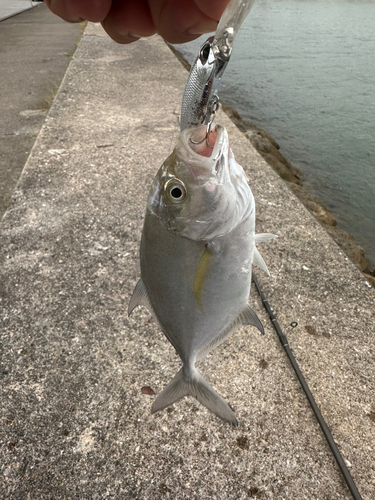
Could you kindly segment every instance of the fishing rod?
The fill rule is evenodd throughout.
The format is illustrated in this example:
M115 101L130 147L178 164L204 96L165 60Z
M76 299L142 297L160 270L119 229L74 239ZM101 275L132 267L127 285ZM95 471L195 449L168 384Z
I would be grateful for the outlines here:
M307 398L323 432L339 467L348 486L353 496L354 500L363 500L346 465L334 440L329 428L324 419L318 407L294 356L289 346L288 341L285 335L282 331L262 290L257 279L253 274L252 278L266 310L278 335L280 341L288 357Z

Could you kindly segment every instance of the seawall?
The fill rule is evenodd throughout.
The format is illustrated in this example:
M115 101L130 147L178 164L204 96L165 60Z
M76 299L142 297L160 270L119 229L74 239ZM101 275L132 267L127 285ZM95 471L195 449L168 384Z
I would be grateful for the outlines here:
M2 352L0 367L2 394L0 421L0 498L104 498L244 500L248 498L350 499L349 492L254 288L249 299L265 327L266 335L262 337L251 327L242 328L204 360L198 367L235 410L240 426L235 428L223 423L193 400L188 398L155 415L149 414L153 400L180 368L181 362L146 310L139 308L130 319L125 311L139 273L139 244L148 190L155 173L173 148L178 134L179 108L187 74L161 39L155 36L125 47L116 44L96 25L88 25L24 169L10 205L0 225L0 329ZM227 129L236 159L245 169L257 203L257 232L277 233L278 239L259 247L272 276L256 271L258 278L359 489L364 500L372 500L375 483L373 464L375 430L374 383L375 290L224 112L217 118Z

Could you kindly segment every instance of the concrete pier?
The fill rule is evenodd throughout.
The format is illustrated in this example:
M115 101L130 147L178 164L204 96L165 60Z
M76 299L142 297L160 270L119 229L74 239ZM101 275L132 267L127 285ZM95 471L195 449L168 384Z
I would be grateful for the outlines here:
M31 0L0 0L0 21L7 19L22 12L26 11L38 5L38 3Z
M124 47L112 42L99 25L88 25L31 153L0 228L0 388L0 497L27 499L193 499L244 500L250 498L297 500L348 500L352 498L254 288L250 300L266 329L264 338L251 326L238 331L199 365L202 372L234 409L240 424L236 429L224 423L190 398L156 415L149 414L153 399L179 370L181 361L144 308L127 317L127 305L139 274L138 250L149 185L161 164L173 149L178 133L179 108L187 73L163 41L155 36ZM375 346L375 290L223 112L216 120L227 128L235 158L246 170L257 204L257 232L273 232L279 239L258 246L272 275L255 270L257 276L364 500L375 498Z

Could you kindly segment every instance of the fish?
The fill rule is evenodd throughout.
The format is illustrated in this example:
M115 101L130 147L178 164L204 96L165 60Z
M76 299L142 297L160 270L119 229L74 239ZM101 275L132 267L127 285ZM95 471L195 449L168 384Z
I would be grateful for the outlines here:
M264 335L264 329L258 317L249 304L249 298L253 263L269 272L255 244L275 236L266 234L255 235L255 203L245 172L236 161L230 148L227 130L219 124L212 127L208 135L206 125L186 129L180 133L176 147L160 168L153 182L149 193L140 247L140 262L141 276L136 286L128 306L128 315L138 306L145 306L155 319L166 337L181 358L182 367L153 403L151 413L159 412L186 396L193 396L205 407L224 421L237 425L236 414L204 378L195 365L243 325L253 325Z

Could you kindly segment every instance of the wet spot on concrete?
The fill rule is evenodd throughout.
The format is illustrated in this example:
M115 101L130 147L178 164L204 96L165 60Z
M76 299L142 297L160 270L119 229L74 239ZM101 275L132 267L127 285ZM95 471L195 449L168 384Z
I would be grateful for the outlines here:
M248 497L253 498L259 498L263 496L264 495L263 491L259 490L260 489L254 486L248 489Z
M305 325L305 330L311 335L318 335L316 330L313 326L307 325Z
M249 449L249 445L248 438L245 436L241 436L237 438L237 444L240 448L244 450L248 450Z
M143 386L141 389L142 394L149 395L155 395L155 393L151 387L149 386Z
M261 359L263 360L260 360L259 365L262 369L266 369L268 367L268 363L265 359Z
M160 493L161 491L164 495L165 494L169 492L171 492L170 488L167 487L165 483L160 483L159 487Z

